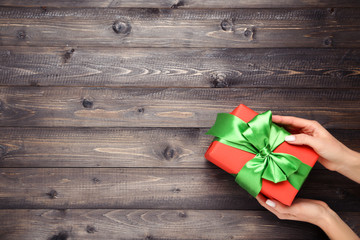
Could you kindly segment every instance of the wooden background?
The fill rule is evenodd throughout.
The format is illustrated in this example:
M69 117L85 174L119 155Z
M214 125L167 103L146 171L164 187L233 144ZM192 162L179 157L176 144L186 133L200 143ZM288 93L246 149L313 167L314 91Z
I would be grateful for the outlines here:
M214 122L217 112L229 112L242 102L260 113L271 108L275 114L298 116L317 120L339 139L354 150L360 151L360 4L357 0L302 1L298 0L278 1L268 0L247 1L179 0L121 0L104 1L90 0L74 1L0 0L0 239L43 239L47 240L100 239L327 239L319 228L306 223L279 220L264 209L250 196L235 183L233 177L206 161L203 156L212 138L204 134ZM317 164L299 193L299 197L325 200L359 235L360 231L360 186L335 172L330 172Z

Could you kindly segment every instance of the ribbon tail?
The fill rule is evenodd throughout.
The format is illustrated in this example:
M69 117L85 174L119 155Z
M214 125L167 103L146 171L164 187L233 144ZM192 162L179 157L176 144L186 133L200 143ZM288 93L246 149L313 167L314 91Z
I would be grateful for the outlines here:
M288 177L288 180L289 182L295 189L300 190L301 187L305 181L310 172L312 168L308 165L303 163L301 163L297 171L293 174Z
M289 154L281 153L272 153L271 157L273 161L269 161L268 165L264 171L263 178L276 183L283 181L288 180L289 182L295 189L300 190L301 187L312 168L308 165L303 163L296 157ZM270 169L271 164L276 165L276 167L272 166L277 170L275 171L270 171L273 169Z
M257 156L255 156L255 157L246 163L236 176L235 181L238 184L244 189L251 195L255 197L260 193L262 186L262 175L265 169L267 162L263 159Z

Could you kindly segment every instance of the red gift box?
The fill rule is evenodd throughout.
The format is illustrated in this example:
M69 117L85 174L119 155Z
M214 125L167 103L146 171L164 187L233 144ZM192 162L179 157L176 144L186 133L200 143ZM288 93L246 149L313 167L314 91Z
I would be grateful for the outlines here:
M232 147L217 141L213 141L205 154L205 158L230 174L237 174L248 161L252 159L255 155L251 153ZM279 183L274 183L265 179L262 179L262 187L260 193L261 193L271 199L275 199L286 205L290 206L298 192L298 190L291 185L287 180ZM291 145L286 142L282 142L273 152L278 153L285 153L293 155L303 162L311 167L313 167L319 156L309 147L296 145ZM229 113L238 117L244 121L248 122L259 114L242 104L240 104L235 110Z

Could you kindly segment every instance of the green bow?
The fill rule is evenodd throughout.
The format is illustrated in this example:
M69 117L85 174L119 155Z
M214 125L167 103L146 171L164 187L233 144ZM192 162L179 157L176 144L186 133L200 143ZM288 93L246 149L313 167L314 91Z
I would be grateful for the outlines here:
M285 153L276 153L272 152L284 141L286 135L291 135L285 129L272 123L272 114L270 110L254 117L252 120L247 123L232 114L224 113L219 113L215 123L211 129L206 134L217 137L214 140L233 147L255 154L255 157L246 163L236 176L235 181L243 188L249 192L252 196L256 197L259 193L262 187L262 178L270 181L276 183L288 180L292 186L299 190L311 169L311 167L303 163L296 157Z

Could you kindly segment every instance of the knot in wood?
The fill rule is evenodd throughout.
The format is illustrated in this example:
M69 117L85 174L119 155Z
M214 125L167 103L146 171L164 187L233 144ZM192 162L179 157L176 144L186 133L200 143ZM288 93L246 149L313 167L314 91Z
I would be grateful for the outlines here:
M250 29L246 29L244 32L244 36L246 37L250 37L252 35L252 31Z
M115 33L124 35L128 35L131 31L131 26L128 22L124 22L119 20L116 20L113 24L112 29L113 29Z
M66 51L66 53L64 55L64 61L65 63L70 59L72 55L75 51L75 49L70 49L72 50Z
M333 8L328 8L327 10L331 15L335 15L335 9Z
M323 40L323 44L328 47L332 46L332 41L331 37L328 37Z
M249 27L251 28L246 28L244 29L244 33L243 33L245 38L249 39L250 41L254 40L255 30L255 28L253 27Z
M69 236L68 232L64 231L60 232L58 235L54 235L49 239L52 240L67 240Z
M222 29L222 30L227 31L231 31L233 27L233 24L229 21L225 19L225 20L222 21L220 25Z
M226 74L224 73L215 73L211 74L212 81L211 82L211 87L216 88L224 88L229 87L229 84L226 79Z
M25 36L27 36L25 31L23 30L21 30L17 32L17 38L23 40L27 37Z
M93 106L93 101L86 99L85 98L82 102L83 107L86 108L92 108Z
M3 145L0 145L0 159L1 159L6 155L7 151L7 147Z
M184 212L179 212L178 215L180 218L186 218L187 216L188 215Z
M95 183L96 184L101 182L101 180L96 177L95 176L92 180L94 184Z
M185 2L182 0L180 0L178 1L171 6L172 9L178 9L180 7L185 5Z
M46 194L50 197L49 198L53 199L57 198L58 194L57 191L53 190L52 190L48 193Z
M163 154L163 155L166 160L170 160L174 158L175 158L176 154L176 150L172 148L169 146L168 146L164 149Z
M93 234L93 233L97 232L96 228L93 226L87 225L86 229L87 233Z
M182 190L178 188L175 188L171 190L173 191L171 192L176 193L180 193L181 191Z

